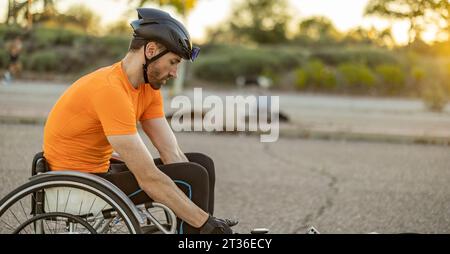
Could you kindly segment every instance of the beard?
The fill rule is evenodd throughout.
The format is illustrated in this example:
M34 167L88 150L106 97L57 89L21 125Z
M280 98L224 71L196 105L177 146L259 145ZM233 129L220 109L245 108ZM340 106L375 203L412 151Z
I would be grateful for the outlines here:
M153 66L151 65L150 64L148 74L147 72L149 82L151 87L155 90L159 90L163 84L165 84L167 80L171 78L171 75L168 75L161 77L161 73L160 69L156 66Z
M163 84L162 82L158 82L158 83L154 81L153 82L149 80L150 84L151 87L155 90L159 90Z

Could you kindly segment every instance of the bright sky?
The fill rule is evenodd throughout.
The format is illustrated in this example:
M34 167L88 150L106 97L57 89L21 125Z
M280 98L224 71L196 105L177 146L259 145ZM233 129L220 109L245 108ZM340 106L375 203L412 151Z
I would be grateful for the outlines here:
M380 29L389 25L387 21L374 18L364 18L363 13L368 0L288 0L292 7L292 12L295 16L296 20L318 15L327 17L332 20L334 24L339 30L344 31L361 25L365 27L375 26ZM198 4L189 16L187 22L187 26L194 40L204 40L205 28L214 26L224 20L230 14L231 6L239 0L198 0ZM55 2L57 2L59 10L64 11L71 5L80 3L95 11L102 19L104 25L116 21L120 18L124 18L131 20L135 18L136 14L134 11L128 12L128 0L98 0L94 1L82 0L60 0ZM407 39L407 34L408 22L396 22L393 26L393 30L395 38L398 43L405 43ZM431 30L424 35L426 40L434 38L434 31ZM6 10L7 0L0 0L0 10ZM3 21L7 11L2 11L0 18Z

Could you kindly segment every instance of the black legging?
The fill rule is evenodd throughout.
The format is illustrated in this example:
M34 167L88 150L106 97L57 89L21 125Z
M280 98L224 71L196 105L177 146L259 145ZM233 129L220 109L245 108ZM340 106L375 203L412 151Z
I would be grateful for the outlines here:
M170 177L185 194L199 207L212 215L214 211L214 197L215 175L214 164L211 158L201 153L186 153L189 162L175 163L164 165L159 157L153 161L161 171ZM114 184L122 190L136 204L141 204L152 200L145 192L141 190L134 176L123 162L112 159L109 171L106 174L97 174L106 179ZM178 219L179 233L198 233L198 229L195 228L186 223L182 222Z

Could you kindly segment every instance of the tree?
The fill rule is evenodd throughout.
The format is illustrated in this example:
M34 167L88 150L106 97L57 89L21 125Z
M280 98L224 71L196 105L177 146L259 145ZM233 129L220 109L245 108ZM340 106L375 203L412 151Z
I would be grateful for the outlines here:
M379 46L384 46L389 48L393 48L395 46L395 42L392 33L392 29L389 27L384 29L380 31L373 27L366 29L362 27L358 27L351 30L346 33L342 41L344 43L370 44L373 44Z
M8 0L8 8L7 15L5 23L8 24L17 24L19 19L26 19L26 14L28 13L29 5L29 1L23 1L19 2L15 0Z
M247 0L249 1L244 1L237 5L232 11L231 17L229 21L229 30L237 37L261 44L272 44L281 43L287 41L286 33L288 21L290 20L290 16L288 12L288 5L286 0Z
M65 23L73 24L78 27L82 29L85 33L90 32L95 32L98 27L97 25L100 21L100 17L93 12L93 11L84 5L80 4L76 4L71 6L70 6L66 13L65 14Z
M408 20L410 24L408 32L409 44L420 38L421 33L432 15L433 15L443 2L447 2L447 0L370 0L365 10L365 15L375 15L387 18L393 20Z
M24 1L8 0L8 10L7 17L5 23L10 25L11 23L16 24L20 22L26 22L30 28L33 22L40 22L55 17L57 13L54 2L54 0L44 0L38 1L26 0ZM32 6L39 6L40 4L42 12L31 13Z
M439 3L435 6L435 10L437 11L439 16L438 17L435 22L438 26L440 28L440 32L442 32L447 35L447 40L449 40L450 38L450 2L448 1L439 1Z
M296 37L296 41L306 45L317 44L322 45L333 44L337 42L341 36L341 35L334 26L330 19L323 17L314 17L306 19L300 22L299 27L299 32Z

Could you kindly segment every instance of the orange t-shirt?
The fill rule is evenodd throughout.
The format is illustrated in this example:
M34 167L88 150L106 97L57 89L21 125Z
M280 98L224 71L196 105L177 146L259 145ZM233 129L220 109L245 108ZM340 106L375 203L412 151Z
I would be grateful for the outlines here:
M43 147L44 155L50 166L51 170L74 170L91 173L99 173L106 172L109 167L109 161L113 150L106 137L110 135L120 135L133 134L137 132L136 122L150 119L164 117L163 102L160 90L153 90L149 85L141 84L137 89L132 86L122 67L122 61L110 66L102 68L79 79L67 89L54 106L47 119L44 131L44 140Z

